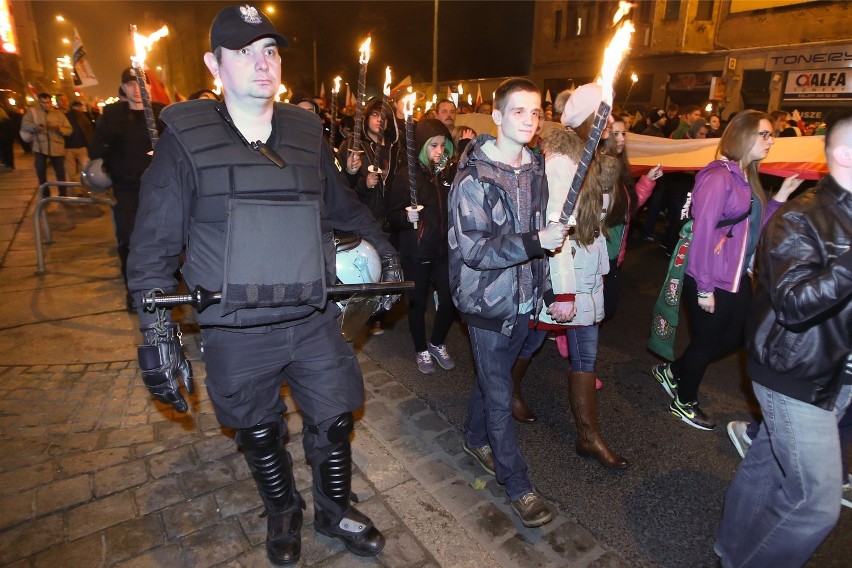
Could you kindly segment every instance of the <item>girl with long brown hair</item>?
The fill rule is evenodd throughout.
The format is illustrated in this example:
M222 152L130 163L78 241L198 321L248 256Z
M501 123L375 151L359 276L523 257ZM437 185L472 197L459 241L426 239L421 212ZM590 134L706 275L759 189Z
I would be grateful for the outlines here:
M738 113L730 122L720 141L716 159L698 172L691 200L693 234L687 260L682 296L692 320L692 336L689 345L680 357L671 363L656 365L651 372L672 399L669 409L672 414L696 429L713 430L716 424L699 408L698 389L710 361L733 351L742 344L746 311L751 297L752 288L748 272L761 230L766 221L802 182L796 175L786 179L777 195L768 202L758 176L758 167L774 143L775 133L769 115L758 111L746 110Z

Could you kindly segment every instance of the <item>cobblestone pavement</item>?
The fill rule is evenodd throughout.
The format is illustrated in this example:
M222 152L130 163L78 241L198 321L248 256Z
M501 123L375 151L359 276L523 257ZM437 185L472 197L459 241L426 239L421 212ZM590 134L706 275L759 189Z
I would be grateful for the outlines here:
M138 375L134 358L137 337L135 318L126 313L108 213L92 205L53 205L47 214L55 242L46 248L46 274L37 275L31 216L35 183L31 159L19 156L17 171L0 176L0 291L7 300L0 305L0 565L13 567L180 566L268 566L264 548L265 524L253 480L228 431L219 427L203 385L204 367L191 325L184 337L199 387L191 400L191 413L182 416L151 400ZM393 567L620 567L628 564L600 546L588 532L562 513L542 529L525 529L512 513L504 490L462 451L462 434L362 352L359 356L368 398L356 426L353 453L355 465L353 488L362 509L388 537L384 551L375 558L358 558L346 552L341 543L313 531L309 468L305 464L299 436L301 421L295 410L286 416L291 433L287 448L294 456L296 483L307 501L301 567L374 566ZM296 409L285 388L283 395L290 409Z

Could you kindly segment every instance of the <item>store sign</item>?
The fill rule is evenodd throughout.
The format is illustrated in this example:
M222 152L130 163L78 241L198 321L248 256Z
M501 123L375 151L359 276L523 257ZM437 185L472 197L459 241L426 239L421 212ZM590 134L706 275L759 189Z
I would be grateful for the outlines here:
M852 67L852 45L840 45L838 46L827 46L816 48L803 48L794 50L771 52L767 55L765 71L815 69L840 68L847 68Z
M784 95L784 100L852 100L852 69L835 69L833 70L805 70L788 72Z

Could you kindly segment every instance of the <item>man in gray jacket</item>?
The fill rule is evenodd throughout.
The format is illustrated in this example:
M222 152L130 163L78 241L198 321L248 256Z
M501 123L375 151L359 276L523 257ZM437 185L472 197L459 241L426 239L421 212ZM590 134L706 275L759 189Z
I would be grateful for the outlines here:
M69 136L72 132L72 128L65 115L53 106L50 94L41 92L38 96L39 104L28 109L23 118L21 129L22 138L31 140L39 186L47 182L46 169L48 159L55 173L57 181L66 181L64 164L65 148L65 136ZM59 188L59 194L65 196L66 188Z
M549 306L548 312L560 321L568 321L552 291L545 254L562 246L567 228L557 223L547 223L544 216L547 200L547 185L542 157L531 152L526 146L536 132L540 118L541 97L538 87L528 79L510 78L497 88L492 117L498 128L497 139L483 134L470 143L461 160L450 194L449 263L450 287L454 302L469 330L477 378L469 400L464 450L473 457L506 488L514 510L526 527L537 527L553 519L546 504L533 490L525 462L519 450L511 409L513 385L511 369L527 337L531 315L539 313L543 302Z

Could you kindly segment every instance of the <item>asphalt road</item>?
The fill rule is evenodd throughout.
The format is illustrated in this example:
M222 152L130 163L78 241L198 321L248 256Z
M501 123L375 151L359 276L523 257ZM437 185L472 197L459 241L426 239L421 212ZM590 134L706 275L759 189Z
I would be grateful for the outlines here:
M597 371L606 388L599 392L599 414L603 434L611 447L632 461L629 469L619 472L608 471L591 459L579 457L574 450L576 432L568 404L567 361L558 355L554 341L547 341L533 360L524 384L525 398L540 418L536 424L519 426L519 439L533 482L539 491L593 533L600 542L637 566L690 567L716 566L716 557L712 548L721 514L724 494L740 460L725 432L727 421L747 419L757 407L745 374L741 351L712 364L699 391L703 408L719 424L713 433L694 429L674 418L667 410L669 398L648 372L659 360L645 348L651 310L666 270L667 260L657 245L631 238L626 263L622 266L623 290L618 314L601 329ZM457 368L425 377L417 371L403 306L392 311L385 335L364 338L360 348L462 431L466 412L466 404L474 374L468 339L462 323L453 327L447 342ZM852 510L843 507L840 522L810 562L813 567L848 567L852 561ZM679 339L680 348L687 340L685 332Z

